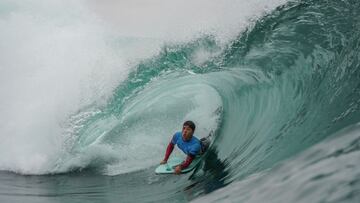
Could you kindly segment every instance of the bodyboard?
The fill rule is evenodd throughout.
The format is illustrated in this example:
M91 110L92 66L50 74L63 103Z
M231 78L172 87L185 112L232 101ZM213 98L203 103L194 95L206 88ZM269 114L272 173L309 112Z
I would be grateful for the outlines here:
M174 174L175 170L174 170L176 166L181 164L184 160L183 158L177 157L172 157L166 162L168 163L160 165L155 169L155 173L158 174ZM181 171L181 173L187 173L193 170L200 162L201 158L200 156L196 156L195 158L189 166Z

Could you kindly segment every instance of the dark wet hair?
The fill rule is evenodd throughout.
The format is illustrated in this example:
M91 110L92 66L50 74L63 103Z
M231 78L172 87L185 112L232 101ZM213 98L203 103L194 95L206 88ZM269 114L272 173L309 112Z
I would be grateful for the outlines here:
M183 124L183 126L188 126L189 127L194 131L195 131L195 127L196 127L194 122L189 120L190 121L185 121Z

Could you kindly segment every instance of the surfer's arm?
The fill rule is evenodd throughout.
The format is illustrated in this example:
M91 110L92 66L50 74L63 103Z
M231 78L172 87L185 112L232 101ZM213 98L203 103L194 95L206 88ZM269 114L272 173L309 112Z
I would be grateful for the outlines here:
M192 162L195 157L194 155L190 154L188 154L186 160L180 165L181 169L184 169L188 167Z
M164 159L163 159L166 163L168 159L174 148L174 144L171 142L170 142L167 147Z

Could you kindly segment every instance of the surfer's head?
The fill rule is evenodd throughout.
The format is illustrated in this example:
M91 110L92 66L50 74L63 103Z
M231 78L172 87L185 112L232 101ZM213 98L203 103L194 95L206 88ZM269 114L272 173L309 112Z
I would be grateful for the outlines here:
M185 121L187 122L184 122L182 130L182 135L184 140L187 141L191 139L193 135L195 130L195 126L194 122L190 121Z

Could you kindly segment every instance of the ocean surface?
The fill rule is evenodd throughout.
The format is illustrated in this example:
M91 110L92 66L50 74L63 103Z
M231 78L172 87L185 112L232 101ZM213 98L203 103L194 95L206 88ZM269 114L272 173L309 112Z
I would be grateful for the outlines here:
M313 202L360 202L360 0L257 0L246 2L238 0L174 0L170 1L114 0L0 0L0 202L177 202ZM197 126L195 136L202 138L211 134L212 143L201 163L193 172L182 175L155 175L154 170L162 159L167 145L173 133L180 130L185 120L194 120ZM178 150L174 150L176 156L185 156Z

